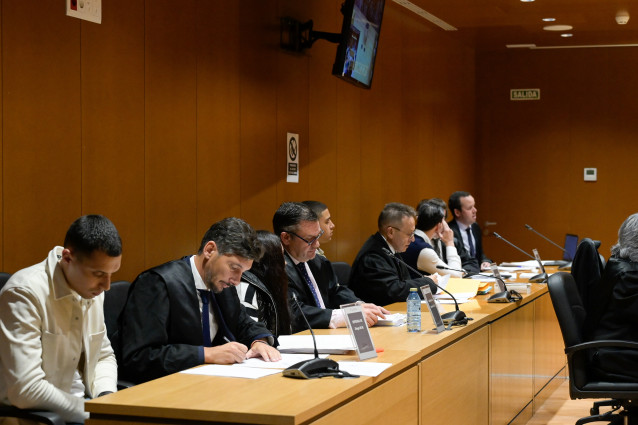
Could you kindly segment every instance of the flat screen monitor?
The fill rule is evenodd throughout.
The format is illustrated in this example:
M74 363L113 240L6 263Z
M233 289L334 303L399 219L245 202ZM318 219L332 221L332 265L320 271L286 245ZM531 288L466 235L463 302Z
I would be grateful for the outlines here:
M369 89L371 86L384 7L385 0L346 0L341 8L344 15L340 40L332 73L338 77L357 86Z
M573 234L565 234L565 242L563 260L572 262L576 252L578 244L578 236Z

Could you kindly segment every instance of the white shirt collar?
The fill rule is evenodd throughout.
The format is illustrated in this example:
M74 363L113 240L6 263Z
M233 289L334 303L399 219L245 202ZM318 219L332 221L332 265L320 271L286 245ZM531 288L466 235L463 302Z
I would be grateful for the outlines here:
M195 255L194 255L190 257L191 272L192 271L195 283L196 289L198 289L209 290L209 289L205 284L196 266L194 261Z
M396 254L396 251L390 243L388 243L387 239L382 235L381 235L384 240L389 248L392 254Z

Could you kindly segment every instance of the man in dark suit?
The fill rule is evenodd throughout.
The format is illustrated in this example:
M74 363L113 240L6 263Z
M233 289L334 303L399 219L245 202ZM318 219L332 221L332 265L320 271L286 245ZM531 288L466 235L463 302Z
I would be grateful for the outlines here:
M449 222L449 226L452 230L458 243L457 249L462 259L462 266L466 270L478 273L482 270L489 269L490 265L493 262L484 254L482 244L482 233L480 227L476 222L476 217L477 211L474 198L470 193L462 191L457 191L452 194L449 199L448 205L454 219Z
M434 294L437 288L429 277L412 278L405 264L393 255L405 251L414 239L416 211L411 207L398 203L390 203L385 205L378 219L378 232L371 236L364 244L354 261L349 281L349 286L357 296L366 301L381 305L405 301L411 288L418 288L428 284Z
M307 206L301 203L288 202L282 204L273 216L273 230L280 238L285 251L286 269L289 280L289 296L291 309L293 313L293 333L307 328L296 302L292 298L294 293L303 312L313 328L336 328L346 326L345 321L339 305L362 302L349 288L338 284L335 273L329 260L324 257L315 255L320 244L319 240L323 234L316 213ZM379 317L383 317L388 311L373 304L362 303L362 308L369 326L376 324Z
M274 342L271 333L261 324L251 319L239 301L235 287L240 281L242 273L251 268L253 260L258 260L263 253L254 231L246 222L237 218L228 218L212 225L203 237L198 254L169 262L141 273L131 285L127 302L120 316L118 331L114 339L118 339L118 360L121 378L137 383L143 382L206 363L225 364L237 363L252 357L261 357L265 360L279 360L281 356L277 350L271 346Z

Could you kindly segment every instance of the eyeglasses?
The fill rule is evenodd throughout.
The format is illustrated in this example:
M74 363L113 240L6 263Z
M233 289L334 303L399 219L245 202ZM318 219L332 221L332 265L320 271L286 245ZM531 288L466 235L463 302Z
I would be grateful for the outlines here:
M324 233L324 232L322 229L319 234L315 237L309 241L304 238L293 232L286 232L298 238L310 246L314 244Z
M411 239L415 237L415 233L414 232L410 233L405 232L402 230L398 228L393 226L388 226L406 235Z

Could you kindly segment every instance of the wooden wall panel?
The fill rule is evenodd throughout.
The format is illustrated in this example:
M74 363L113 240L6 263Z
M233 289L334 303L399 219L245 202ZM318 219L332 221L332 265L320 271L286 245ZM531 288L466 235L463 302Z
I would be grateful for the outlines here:
M339 226L340 218L337 213L337 191L340 184L337 163L338 159L337 126L338 112L335 106L337 101L337 87L338 79L331 74L337 45L324 40L319 40L314 45L309 53L308 73L309 79L308 87L309 91L308 125L309 153L310 162L304 176L308 181L308 193L304 198L324 202L328 207L336 225L331 243L321 244L328 258L336 258L338 245L336 241L342 236L341 232L345 227ZM332 7L325 7L326 2L313 1L308 9L309 16L316 22L316 29L328 32L338 32L341 27L342 16L339 12L339 6L338 2L332 2Z
M376 231L377 218L384 205L389 202L407 202L406 172L411 166L411 156L405 148L407 142L403 139L401 113L402 87L400 75L397 70L403 67L400 49L393 48L403 42L399 12L395 8L386 7L384 13L372 85L373 90L360 92L360 102L361 118L360 122L361 146L361 173L360 236L365 238Z
M146 1L145 38L145 126L146 148L145 174L146 202L145 214L146 266L151 266L192 253L198 248L196 226L197 221L196 184L196 133L197 105L196 101L197 9L195 0L176 3L169 0ZM223 176L211 176L212 184L223 184Z
M277 115L277 107L279 23L276 0L242 2L240 12L242 19L240 69L241 86L240 91L240 115L241 119L240 152L241 216L257 229L272 229L272 215L279 205L277 190L278 179L283 177L285 168L279 169L283 161L277 157L277 142L285 147L285 138L279 139Z
M103 23L99 25L82 21L81 79L82 89L82 214L98 213L105 215L114 222L123 240L123 259L120 271L113 279L131 279L141 271L144 263L144 220L145 216L144 191L144 0L129 1L113 0L103 11Z
M489 220L499 223L494 229L529 252L536 246L544 258L562 257L561 251L523 228L523 224L529 224L561 245L567 232L602 240L601 253L608 257L610 247L616 241L618 228L624 219L637 210L632 203L622 201L636 196L638 189L627 182L632 181L633 160L638 150L634 142L638 129L638 123L628 116L638 105L635 94L638 82L632 71L638 62L638 48L617 48L613 49L578 49L558 51L524 51L486 54L479 57L477 68L479 101L479 129L482 185L477 201L486 206L479 214L480 221ZM524 259L523 255L499 241L487 237L485 251L497 260ZM537 101L509 102L509 88L541 88L541 99ZM599 177L596 183L583 182L583 167L597 167Z
M240 206L241 199L240 182L241 173L240 162L240 58L241 54L240 37L242 29L240 14L240 2L213 2L204 0L197 3L197 136L197 235L198 241L213 223L225 217L241 215Z
M203 232L213 221L236 214L258 228L271 229L271 217L281 201L315 199L327 202L338 226L333 243L324 246L332 260L352 261L364 240L376 230L376 219L382 206L391 200L414 204L423 197L442 196L476 174L473 160L474 52L394 3L387 3L372 90L361 90L330 75L336 46L322 39L302 55L291 55L279 49L279 17L289 15L303 21L313 18L316 29L336 33L341 26L340 0L211 2L203 0L181 2L140 0L103 3L103 24L87 23L67 16L49 1L39 8L24 8L24 2L2 1L2 242L4 269L12 271L40 260L50 246L60 242L70 222L82 213L102 212L114 220L124 238L125 258L118 278L132 280L142 269L194 252ZM301 183L285 184L285 132L299 132L301 144ZM470 152L469 160L441 161L431 159L431 150ZM22 241L37 234L36 244L26 249ZM427 165L437 173L431 178Z
M3 144L3 189L4 271L12 272L42 260L54 245L61 245L69 225L81 213L81 125L80 90L80 21L64 16L59 3L34 1L3 1L2 6Z

